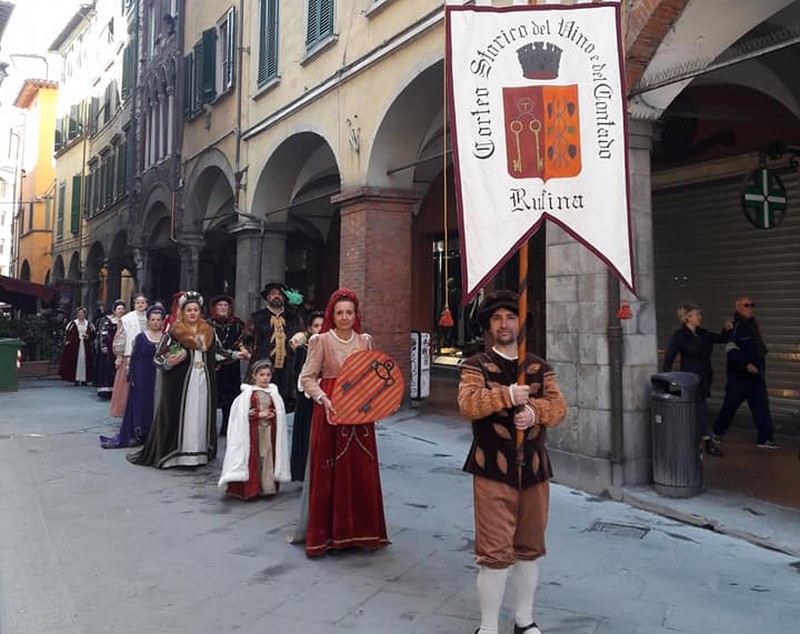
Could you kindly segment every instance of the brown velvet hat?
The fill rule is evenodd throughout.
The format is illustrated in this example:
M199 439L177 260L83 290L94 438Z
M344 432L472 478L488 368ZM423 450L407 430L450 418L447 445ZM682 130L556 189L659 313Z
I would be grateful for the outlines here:
M488 330L491 317L495 311L501 308L507 309L515 314L519 315L519 295L513 291L505 289L501 289L487 294L477 313L477 321L484 330ZM532 313L528 310L527 317L527 328L531 325L533 320Z

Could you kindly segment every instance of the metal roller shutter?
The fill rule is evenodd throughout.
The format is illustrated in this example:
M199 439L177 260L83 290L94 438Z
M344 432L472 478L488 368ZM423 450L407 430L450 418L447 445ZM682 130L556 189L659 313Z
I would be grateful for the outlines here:
M681 301L696 301L703 307L705 328L716 331L732 314L735 297L749 294L756 303L756 316L769 351L767 359L767 380L776 432L800 435L800 182L795 171L778 172L787 190L789 204L786 216L778 227L766 230L754 228L743 214L740 202L744 179L740 177L653 191L654 255L659 350L663 353L671 335L678 326L674 310ZM725 375L725 355L721 346L714 350L713 359L715 377L710 404L712 411L718 408L724 391ZM749 421L749 411L745 405L739 411Z

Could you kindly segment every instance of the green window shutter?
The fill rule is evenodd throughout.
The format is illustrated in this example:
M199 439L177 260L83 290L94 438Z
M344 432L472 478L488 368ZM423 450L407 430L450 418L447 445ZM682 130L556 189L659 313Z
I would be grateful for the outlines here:
M310 49L318 42L319 36L319 11L322 0L309 0L308 5L308 18L307 29L306 46Z
M307 49L311 49L325 39L333 34L334 0L309 0L308 7L308 18L306 44Z
M72 200L70 221L70 229L72 234L78 234L80 229L80 221L81 215L80 211L81 201L81 185L82 179L80 175L75 175L72 180Z
M211 103L216 97L216 51L217 31L215 26L203 32L201 43L202 52L201 75L201 92L201 103Z
M65 200L66 186L62 183L59 187L57 205L57 212L56 233L59 238L63 237L65 205Z
M319 39L320 41L333 34L334 0L320 0L319 31Z
M91 203L95 184L94 181L94 172L90 171L86 178L86 189L83 208L83 213L85 218L90 218L92 214Z
M260 26L258 84L261 86L271 79L277 77L278 72L278 0L261 0L261 22Z
M92 135L96 134L98 127L99 101L98 97L92 97L89 105L88 122L88 126L89 134Z

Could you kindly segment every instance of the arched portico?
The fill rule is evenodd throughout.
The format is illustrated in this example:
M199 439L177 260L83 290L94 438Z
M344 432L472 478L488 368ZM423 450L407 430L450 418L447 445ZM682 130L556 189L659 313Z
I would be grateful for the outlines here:
M53 282L57 282L64 279L65 272L64 271L64 262L61 253L55 257L53 264L51 278Z
M261 262L257 275L248 280L247 288L238 291L237 310L251 312L261 303L259 294L264 284L273 281L281 281L298 290L317 307L322 305L329 294L339 283L339 220L336 207L331 203L331 197L339 193L341 178L335 154L328 141L315 132L305 131L290 136L273 151L258 174L251 202L250 218L239 219L250 222L250 230L242 232L240 227L236 229L239 242L238 270L240 274L252 267L251 262Z
M84 269L84 304L87 308L89 317L94 318L97 308L102 306L103 310L107 306L106 297L106 283L107 275L105 250L100 242L96 241L90 246Z

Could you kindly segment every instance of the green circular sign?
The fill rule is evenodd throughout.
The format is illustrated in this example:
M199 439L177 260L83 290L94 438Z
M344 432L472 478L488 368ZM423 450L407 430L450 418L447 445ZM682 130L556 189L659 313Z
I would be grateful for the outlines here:
M752 173L747 177L741 199L744 213L751 224L755 227L761 229L769 229L778 226L783 220L787 211L788 201L786 190L780 178L772 170L761 168Z

